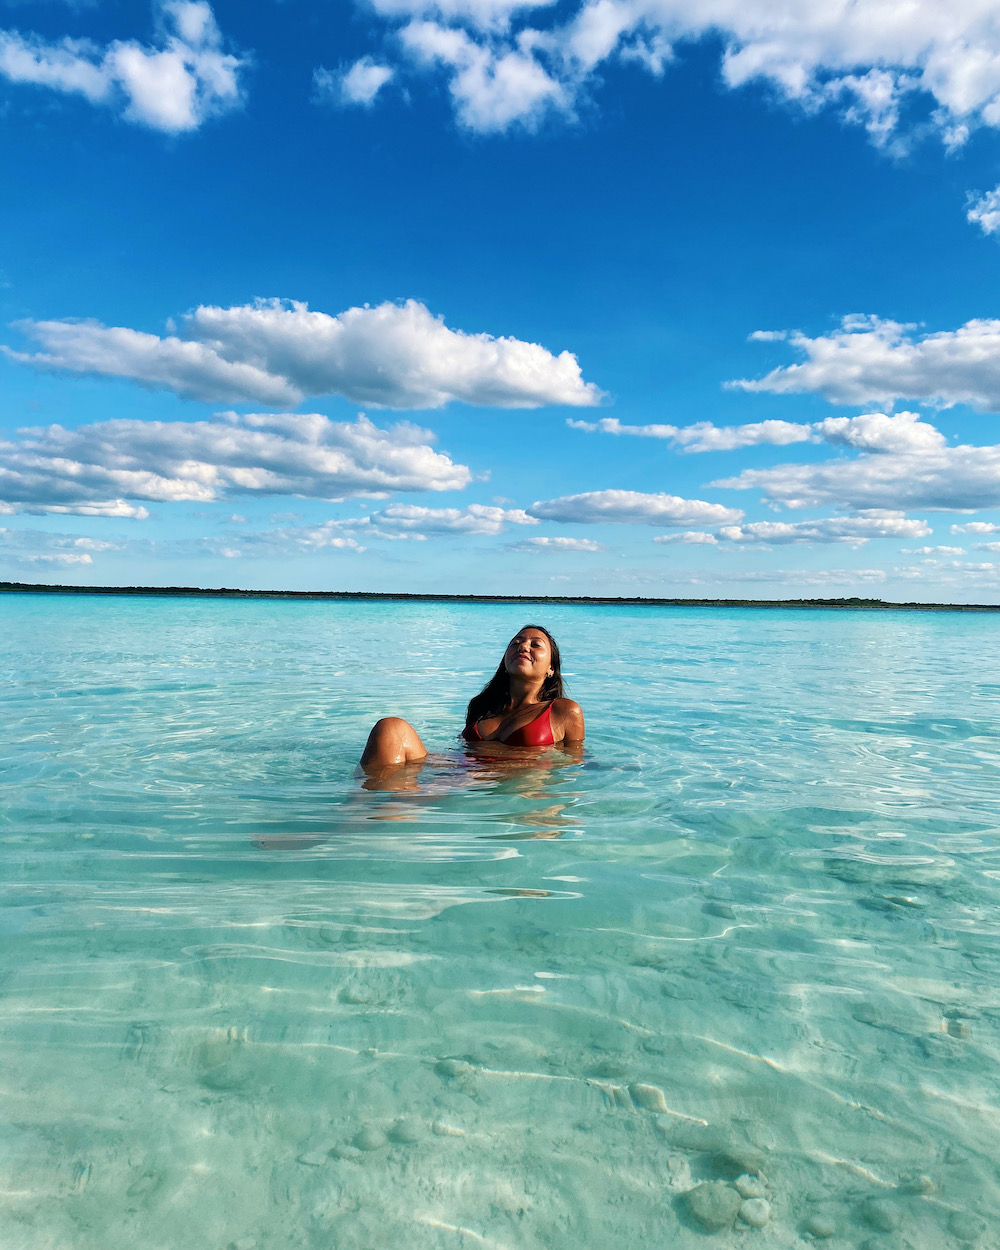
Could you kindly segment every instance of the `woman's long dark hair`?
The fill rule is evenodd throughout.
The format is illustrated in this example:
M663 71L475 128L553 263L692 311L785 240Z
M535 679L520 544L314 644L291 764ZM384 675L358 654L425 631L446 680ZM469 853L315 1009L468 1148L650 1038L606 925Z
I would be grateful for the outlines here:
M473 724L485 717L500 715L508 708L510 697L510 678L503 657L495 673L479 693L469 701L466 717L466 726ZM564 696L559 647L547 629L538 625L526 624L516 633L522 633L529 629L537 630L545 635L550 643L552 676L546 678L539 693L540 701L547 702Z

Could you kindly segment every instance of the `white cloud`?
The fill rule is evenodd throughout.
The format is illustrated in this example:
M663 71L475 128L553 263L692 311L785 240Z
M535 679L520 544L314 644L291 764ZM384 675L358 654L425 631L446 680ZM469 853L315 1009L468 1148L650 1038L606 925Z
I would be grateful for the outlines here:
M520 11L543 9L554 4L556 0L370 0L372 8L384 17L402 19L422 17L466 24L484 30L503 30L508 26L512 17Z
M366 56L353 63L347 70L336 72L320 67L314 72L314 86L316 98L347 106L371 107L382 88L396 75L392 67L375 62L371 57Z
M877 510L848 517L838 517L798 522L753 522L722 527L714 533L698 531L654 538L654 543L671 545L688 544L719 545L720 541L741 545L764 544L768 545L841 543L856 547L864 546L871 538L917 538L926 536L932 531L925 521L907 518L901 514Z
M854 516L795 522L755 522L723 527L718 532L719 537L736 544L843 543L855 547L863 545L873 538L922 538L933 532L924 520L906 518L902 514L876 510Z
M602 418L595 423L569 418L566 425L576 429L592 432L663 439L686 452L705 452L731 450L760 444L783 445L805 442L828 442L862 449L883 451L926 450L946 445L944 436L934 427L922 422L919 413L901 412L895 415L872 413L850 418L836 417L809 424L773 420L743 425L719 427L709 422L700 422L684 427L663 424L639 425L624 425L616 418Z
M1000 231L1000 185L992 190L975 198L971 195L967 213L967 220L971 223L979 225L984 234L993 234Z
M283 527L267 531L257 531L230 536L223 540L206 539L201 543L202 551L231 559L311 555L333 550L346 550L361 554L367 549L350 534L344 532L344 523L334 520L315 525Z
M812 339L799 332L788 335L791 345L807 357L805 362L775 369L759 380L740 380L727 384L747 391L789 394L816 393L837 404L891 403L898 399L915 399L944 407L964 402L981 411L1000 411L1000 319L972 319L956 330L916 335L912 326L868 316L851 316L843 319L840 331Z
M12 82L37 85L65 93L81 94L91 103L120 107L125 119L173 134L197 129L205 119L240 104L239 72L247 63L222 49L222 39L209 5L201 0L171 0L160 7L160 35L157 47L144 46L133 40L116 41L102 49L87 41L66 39L54 44L10 30L0 32L0 74Z
M404 540L427 541L428 535L493 535L501 533L510 525L534 525L539 523L521 510L472 504L464 508L434 508L412 505L390 505L369 515L329 520L318 524L283 526L270 530L227 535L223 538L204 540L203 546L212 552L234 558L253 555L308 554L331 549L342 549L363 552L371 540Z
M718 540L715 534L702 531L686 531L682 533L671 535L665 535L654 537L653 542L657 544L672 545L718 545Z
M603 398L597 387L583 381L576 357L567 351L554 355L539 345L511 338L452 330L418 301L351 308L336 316L309 310L306 304L271 299L231 308L201 306L184 318L184 335L163 337L89 321L23 321L17 326L46 349L36 355L3 349L10 358L48 371L68 371L131 379L147 387L169 389L183 396L211 402L254 401L277 407L295 405L306 395L340 394L353 401L393 408L434 408L452 401L508 408L532 408L548 404L591 406Z
M686 451L699 452L729 450L762 443L785 444L815 440L812 427L804 424L775 420L737 426L719 427L709 422L700 422L683 427L666 424L628 425L615 418L603 418L594 423L570 418L566 421L570 428L619 436L632 436L665 440Z
M495 535L503 532L508 525L537 525L538 521L521 509L505 509L494 506L473 504L462 509L452 508L435 508L413 505L394 504L371 515L370 523L380 531L387 531L393 536L393 531L444 534L454 533L465 534Z
M920 451L898 452L866 452L854 459L838 459L816 464L787 464L765 469L747 469L735 477L713 481L712 486L729 489L760 489L767 499L795 508L832 504L852 510L881 509L922 509L965 512L1000 506L1000 446L939 446Z
M717 524L739 521L744 514L739 510L699 500L689 500L667 494L652 494L625 490L609 489L536 502L526 512L539 519L571 523L618 523L673 527L695 524Z
M93 564L93 554L118 549L119 544L87 537L80 537L43 531L9 529L0 527L0 562L26 567L35 566L66 567Z
M400 32L404 49L420 63L444 67L460 121L476 130L496 130L515 123L532 125L553 106L568 116L608 64L634 62L659 76L686 44L711 39L722 44L722 80L733 89L758 81L791 106L810 112L832 107L847 122L865 126L876 145L900 150L911 114L917 121L912 130L935 129L948 146L959 146L977 126L1000 126L1000 29L993 0L912 0L904 6L889 0L781 0L584 0L569 10L514 0L374 0L375 10L391 25L406 23Z
M985 522L970 522L962 524L953 524L950 529L951 534L991 534L1000 533L1000 524Z
M70 503L43 502L36 500L0 501L0 515L13 515L17 513L38 514L54 514L143 519L149 518L149 512L144 506L127 503L123 498L81 501ZM0 441L0 491L11 485L5 477L6 465L4 443Z
M988 543L976 544L976 549L994 552L1000 551L1000 542L992 542ZM952 548L940 548L941 551L953 551L958 552L962 549Z
M401 30L400 39L412 59L426 66L442 65L451 71L449 88L460 122L470 129L481 132L503 131L514 123L532 127L549 111L572 113L572 92L558 78L551 75L533 53L533 32L525 32L510 45L495 47L473 39L463 30L429 21L413 21Z
M870 452L914 454L937 451L946 448L946 439L937 428L922 421L919 413L903 411L893 415L870 413L852 417L831 417L815 423L812 427L824 441Z
M293 495L327 500L362 495L379 497L396 491L451 490L463 488L472 479L469 469L430 447L433 434L405 422L383 430L361 415L354 423L336 423L321 415L230 415L215 420L196 422L108 421L67 430L59 426L20 431L14 440L0 441L0 500L27 511L82 511L104 515L145 515L144 510L120 512L120 499L209 502L235 495Z
M516 544L509 545L507 549L512 551L531 552L547 551L558 552L599 552L607 549L594 540L559 536L553 537L537 537L528 539Z
M917 548L901 548L903 554L926 556L930 556L951 555L955 556L967 554L964 548L952 546L925 546Z

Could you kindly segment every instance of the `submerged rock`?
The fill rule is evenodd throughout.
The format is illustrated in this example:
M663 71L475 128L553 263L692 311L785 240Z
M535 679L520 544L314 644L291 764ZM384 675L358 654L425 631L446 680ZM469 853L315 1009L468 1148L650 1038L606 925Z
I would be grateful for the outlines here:
M432 1125L432 1130L435 1135L443 1137L465 1137L465 1130L440 1119L436 1119Z
M906 1194L929 1195L937 1192L937 1186L931 1177L922 1174L906 1178L899 1184L899 1191Z
M472 1065L461 1059L447 1058L439 1061L435 1066L435 1071L439 1076L450 1079L470 1076L474 1070Z
M743 1174L756 1175L763 1171L766 1160L763 1152L750 1145L734 1145L730 1144L716 1150L713 1160L714 1165L720 1172L738 1175Z
M597 1079L620 1080L628 1076L628 1070L624 1064L612 1059L604 1059L591 1069L590 1075Z
M311 1151L298 1156L297 1161L304 1165L317 1167L325 1165L328 1160L328 1153L325 1151Z
M387 1144L386 1135L378 1128L372 1125L366 1125L360 1129L353 1139L353 1144L360 1150L369 1152L379 1149Z
M806 1218L803 1224L803 1230L809 1236L816 1239L827 1239L833 1237L836 1232L836 1223L832 1216L826 1213L814 1212Z
M986 1232L986 1222L979 1217L967 1212L954 1211L949 1218L948 1225L949 1232L959 1241L965 1243L974 1243Z
M881 1232L890 1232L898 1228L901 1222L901 1215L898 1209L890 1203L882 1199L874 1198L868 1198L862 1204L860 1213L865 1222L871 1227Z
M740 1205L738 1213L740 1220L752 1227L759 1228L763 1227L771 1220L771 1210L769 1202L764 1197L755 1197L744 1200Z
M721 1149L724 1144L724 1135L720 1129L714 1126L685 1122L681 1122L674 1127L671 1133L672 1143L678 1148L695 1152L711 1152Z
M702 909L705 914L731 920L736 918L736 911L731 905L718 901L709 901L704 904Z
M394 1143L407 1145L418 1143L426 1134L426 1130L419 1120L407 1117L403 1117L396 1121L390 1129L388 1136Z
M761 1176L744 1173L736 1178L734 1184L736 1189L744 1199L766 1198L768 1191L767 1184Z
M713 1232L731 1228L734 1224L741 1205L741 1200L737 1191L731 1186L719 1181L702 1182L686 1194L687 1207L692 1217L701 1227Z
M663 1113L668 1111L664 1093L659 1087L647 1084L638 1083L628 1086L629 1093L635 1105L644 1110Z

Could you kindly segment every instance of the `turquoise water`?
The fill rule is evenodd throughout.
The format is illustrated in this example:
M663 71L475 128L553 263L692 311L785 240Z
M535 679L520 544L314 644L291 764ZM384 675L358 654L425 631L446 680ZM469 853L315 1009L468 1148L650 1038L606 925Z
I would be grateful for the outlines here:
M991 615L136 599L11 595L2 597L4 766L0 1243L8 1250L181 1250L724 1247L941 1247L996 1244L1000 890L997 619ZM433 751L452 752L463 706L525 618L547 624L561 641L571 689L588 716L587 755L578 763L547 751L505 770L436 759L411 792L366 793L353 771L371 721L390 711L412 719ZM729 1227L707 1230L706 1195Z

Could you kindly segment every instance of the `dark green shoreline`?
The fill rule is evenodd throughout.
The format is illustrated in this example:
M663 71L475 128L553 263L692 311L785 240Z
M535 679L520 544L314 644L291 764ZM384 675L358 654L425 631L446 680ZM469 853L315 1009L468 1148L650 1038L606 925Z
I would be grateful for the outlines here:
M272 599L300 599L346 601L381 601L510 604L563 604L629 606L784 608L814 608L852 610L905 611L964 611L991 612L1000 611L1000 605L905 602L899 603L867 598L749 599L672 598L551 595L459 595L438 593L248 590L232 588L79 586L0 582L0 592L140 596Z

